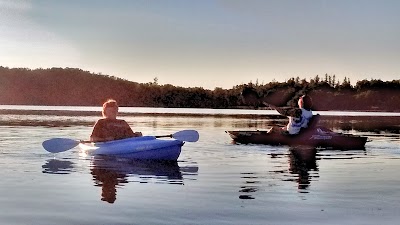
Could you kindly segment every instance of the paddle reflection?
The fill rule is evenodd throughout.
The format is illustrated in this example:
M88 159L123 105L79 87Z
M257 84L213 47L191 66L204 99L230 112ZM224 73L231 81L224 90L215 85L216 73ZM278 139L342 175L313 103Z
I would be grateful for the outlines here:
M74 167L74 163L71 162L66 160L52 159L50 159L46 161L44 165L42 165L43 170L42 173L55 174L68 174L74 172L75 172Z
M130 160L117 158L101 157L95 157L91 163L91 172L95 185L102 188L101 200L110 203L114 203L117 198L117 188L122 187L128 183L136 182L139 183L160 183L184 185L184 180L183 175L197 175L198 167L180 167L176 161L154 161Z
M300 146L301 147L291 147L289 150L289 173L297 175L298 190L302 192L307 192L308 187L310 186L311 180L310 172L308 172L312 170L314 171L318 171L318 166L316 160L317 149L313 148Z

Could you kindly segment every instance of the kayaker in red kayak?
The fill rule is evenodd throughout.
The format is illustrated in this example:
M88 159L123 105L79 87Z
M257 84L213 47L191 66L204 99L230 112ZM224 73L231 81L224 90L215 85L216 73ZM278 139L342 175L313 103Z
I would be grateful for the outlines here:
M98 120L94 126L92 133L90 137L90 141L97 142L116 140L134 137L142 136L142 132L134 132L125 120L117 119L118 109L118 105L116 101L112 99L108 99L103 105L102 114L103 118Z
M304 95L299 98L298 103L299 108L290 108L278 107L272 106L272 108L278 111L281 115L286 115L289 119L288 124L282 129L292 135L298 134L302 128L306 128L308 127L308 123L312 117L313 116L311 108L312 106L312 100L310 96ZM273 128L272 131L273 131L277 128Z
M288 124L284 127L272 127L270 132L280 132L284 131L284 132L292 135L300 133L301 128L307 128L309 120L313 117L312 110L311 111L312 104L312 100L310 96L304 95L299 98L298 103L299 108L285 107L277 107L270 104L262 100L255 89L251 87L247 87L242 91L242 95L246 103L257 107L260 105L266 105L273 109L278 111L281 115L288 116L289 120Z
M298 101L299 109L294 110L294 115L288 115L289 121L288 125L286 126L286 130L291 134L297 134L300 132L301 128L307 128L309 122L313 115L311 109L312 104L312 100L310 96L306 95L304 95L300 97Z

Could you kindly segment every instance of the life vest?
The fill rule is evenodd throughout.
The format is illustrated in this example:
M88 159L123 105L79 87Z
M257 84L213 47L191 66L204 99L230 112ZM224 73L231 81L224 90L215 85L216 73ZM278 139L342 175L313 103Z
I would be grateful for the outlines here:
M290 134L297 134L300 132L301 128L307 128L309 120L311 119L313 115L311 110L306 110L302 108L301 107L302 112L301 117L298 118L294 117L289 117L289 122L287 126L287 130L289 133Z

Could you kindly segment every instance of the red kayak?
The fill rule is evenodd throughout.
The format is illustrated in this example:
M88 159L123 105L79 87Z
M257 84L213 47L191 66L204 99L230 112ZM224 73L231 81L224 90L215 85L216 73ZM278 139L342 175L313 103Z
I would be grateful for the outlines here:
M367 141L367 137L349 134L336 133L326 128L313 125L303 130L298 134L292 135L277 131L273 132L265 131L226 131L235 143L252 144L281 145L297 146L302 145L316 147L339 149L365 149L365 145ZM313 121L316 125L318 118L313 119L317 121Z

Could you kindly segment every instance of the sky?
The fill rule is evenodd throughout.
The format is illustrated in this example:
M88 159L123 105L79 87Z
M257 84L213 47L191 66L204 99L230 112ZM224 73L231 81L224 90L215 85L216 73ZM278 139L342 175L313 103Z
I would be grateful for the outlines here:
M346 76L353 83L365 79L379 79L388 81L400 79L400 1L394 0L238 0L83 0L0 0L0 66L12 68L19 67L34 69L41 68L61 67L78 68L95 73L114 76L140 83L153 82L156 77L159 84L169 84L185 87L201 87L212 90L217 87L229 89L236 85L252 82L267 83L273 81L285 81L292 77L304 78L308 80L318 75L322 77L326 74L335 75L338 80L343 80Z

